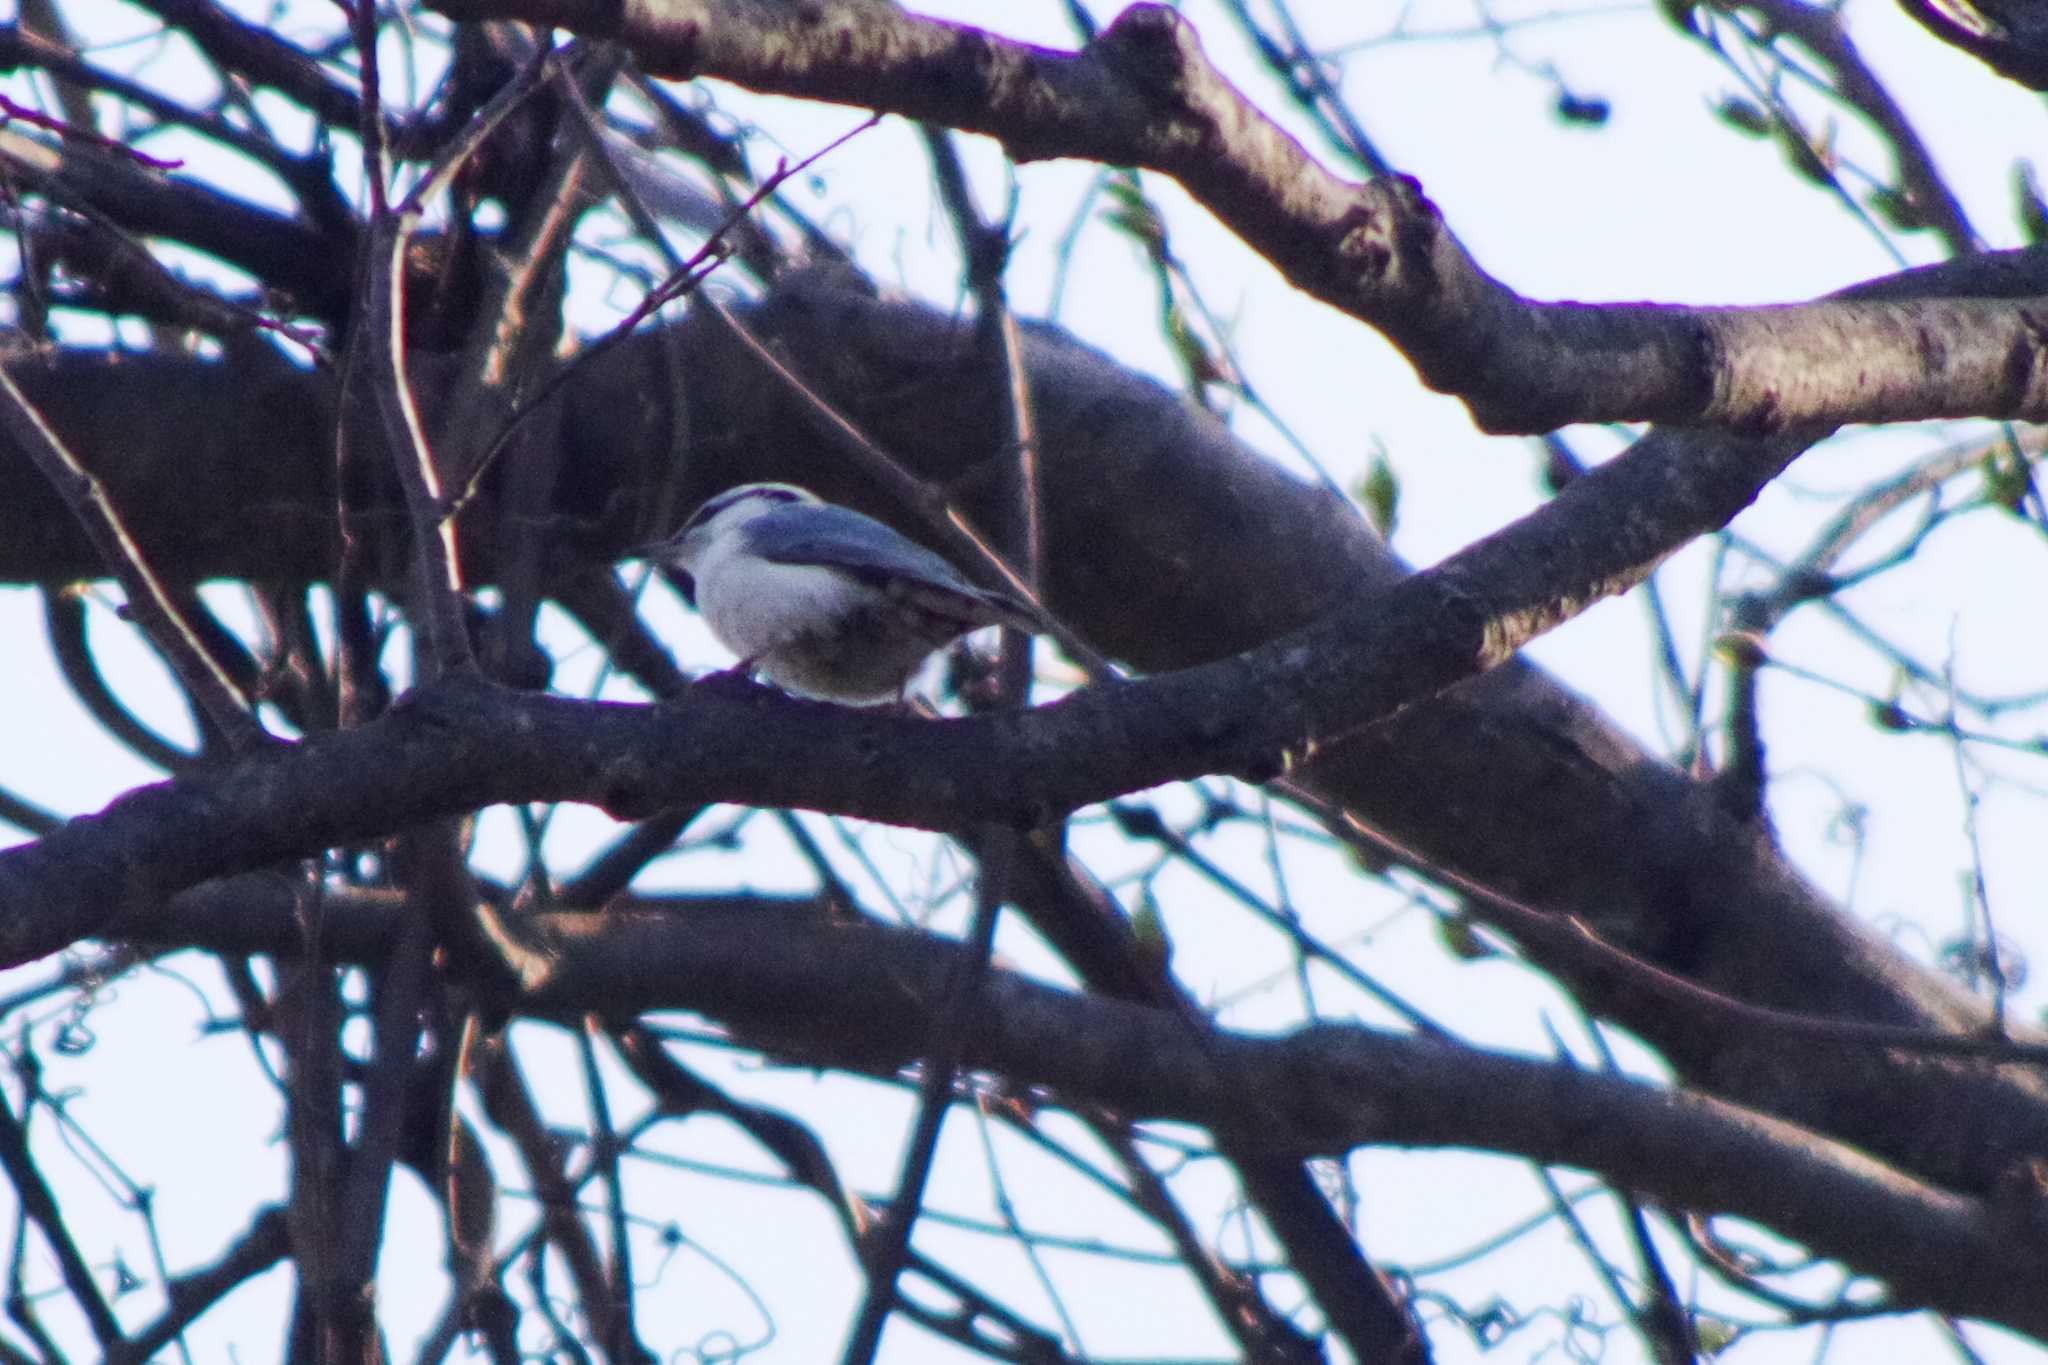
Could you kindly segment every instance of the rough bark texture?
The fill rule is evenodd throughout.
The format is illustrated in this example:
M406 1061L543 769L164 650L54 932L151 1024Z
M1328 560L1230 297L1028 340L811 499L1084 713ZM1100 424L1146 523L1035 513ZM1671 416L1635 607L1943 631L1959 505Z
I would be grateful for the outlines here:
M1906 1177L1850 1146L1700 1095L1677 1095L1637 1081L1332 1023L1279 1039L1212 1032L1176 1013L1103 997L1080 998L1001 970L993 973L967 1059L1026 1087L1050 1086L1054 1098L1085 1095L1131 1115L1198 1123L1283 1160L1370 1144L1474 1147L1597 1169L1640 1195L1677 1205L1698 1201L1766 1224L1887 1280L1901 1307L1925 1303L2038 1333L2048 1329L2048 1304L2036 1291L2048 1259L2036 1204L2008 1197L1978 1200ZM885 1076L921 1053L958 947L922 934L836 919L824 904L791 898L681 897L603 916L569 913L532 917L518 926L533 950L517 1004L528 1013L574 1019L589 1011L692 1010L725 1020L750 1046ZM179 897L158 923L164 940L290 953L304 941L289 883L247 876L228 887ZM379 962L404 924L397 897L355 896L330 903L325 943L345 960Z
M613 1175L612 1265L575 1211L566 1158L486 1019L692 1007L769 1052L859 1071L925 1058L933 1118L955 1054L1066 1104L1204 1123L1335 1336L1360 1360L1421 1359L1421 1329L1302 1159L1368 1142L1467 1145L1579 1166L1668 1205L1749 1215L1889 1283L1899 1300L2043 1333L2045 1048L1983 1037L1975 1003L1859 927L1787 867L1757 816L1760 761L1707 785L1662 764L1514 652L1736 514L1805 447L1845 422L2048 415L2048 250L1987 254L1779 308L1531 301L1485 273L1413 178L1334 176L1219 74L1179 12L1140 3L1066 53L919 16L878 0L437 0L450 15L526 19L621 41L542 53L519 23L464 24L447 40L450 79L418 110L378 73L377 12L362 6L315 51L205 0L140 0L231 82L294 101L323 126L307 152L98 68L43 3L0 31L0 58L56 81L69 130L15 111L0 156L24 260L53 300L218 340L223 359L28 354L5 362L97 478L38 446L133 591L164 579L132 614L203 706L204 754L183 756L97 691L83 607L49 596L51 651L100 723L177 776L65 825L8 797L1 814L47 836L0 854L0 963L107 937L112 960L163 946L288 955L320 946L367 967L377 1047L359 1072L342 1049L339 979L277 992L283 1025L245 964L224 963L249 1027L282 1039L293 1194L222 1266L295 1259L294 1354L375 1352L373 1275L383 1197L395 1161L439 1177L418 1136L463 1076L450 1040L472 1037L486 1115L520 1150L593 1333L611 1358L636 1358L624 1199ZM630 48L647 67L987 132L1018 159L1073 156L1167 173L1297 287L1373 327L1491 431L1627 418L1668 423L1519 521L1424 572L1407 574L1342 501L1279 474L1205 415L1055 332L1001 320L1002 243L931 139L987 328L867 294L736 221L717 237L769 292L739 322L911 471L862 453L711 311L586 354L513 437L458 526L464 581L502 589L491 610L463 600L442 562L441 479L456 484L565 339L566 247L586 211L615 194L655 240L595 125ZM1269 782L1360 843L1465 889L1578 999L1653 1043L1683 1082L1668 1088L1325 1023L1277 1040L1214 1031L1104 891L1066 861L1056 819L1089 802L1215 772ZM607 566L722 486L779 477L918 528L933 487L1021 544L1018 487L1043 490L1044 595L1071 631L1142 675L1039 707L938 722L803 703L729 679L692 688L635 621ZM931 938L746 902L650 917L616 901L643 862L717 801L835 811L927 829L1016 826L1016 875L988 881L1069 960L1087 991L1069 995L998 972L977 1015L932 1012L958 951ZM539 914L536 878L508 910L464 863L466 821L489 804L559 800L648 817ZM1831 10L1753 0L1768 43L1795 39L1898 156L1892 201L1966 252L1979 238ZM0 580L51 585L105 569L23 453L0 441ZM264 165L296 207L258 206L92 133L100 96ZM597 705L552 694L532 623L549 593L664 705ZM376 180L477 136L434 231L352 202L328 150L353 130ZM1321 1349L1182 1231L1171 1236L1248 1359L1318 1359ZM208 577L251 583L272 633L300 645L267 672L189 589ZM2035 44L2021 7L1915 9L2010 74ZM178 1331L161 1321L128 1341L48 1207L30 1210L112 1358L136 1358ZM404 599L420 686L388 708L368 584ZM279 876L284 861L370 844L389 895ZM155 266L157 242L197 249L247 273L262 293L233 299ZM455 1302L442 1331L483 1327L499 1359L518 1355L516 1309ZM355 399L281 363L265 334L277 326L354 378ZM295 590L334 574L335 687ZM492 1279L471 1154L469 1208L463 1299ZM690 1113L706 1088L645 1037L639 1062L677 1073L654 1090ZM241 704L262 689L308 738L273 743ZM699 159L744 178L743 150L700 126ZM1306 102L1309 54L1272 51L1272 69ZM593 1099L593 1154L614 1159L607 1107ZM881 1307L899 1258L868 1259ZM353 1139L344 1135L344 1079L361 1094ZM37 429L9 388L6 427ZM41 302L23 280L24 334Z
M1382 330L1433 388L1462 397L1483 430L1542 433L1572 422L1641 421L1716 425L1761 436L1804 424L1915 420L1943 416L2048 417L2048 303L2023 302L1825 300L1781 307L1737 309L1529 301L1482 270L1411 177L1387 175L1359 185L1330 173L1210 64L1190 23L1166 5L1132 4L1080 52L1059 52L874 3L766 4L753 0L435 0L434 8L456 19L523 19L624 42L648 68L673 77L712 76L757 90L895 113L991 135L1018 161L1068 156L1165 171L1300 289Z
M1535 670L1511 663L1365 733L1318 747L1304 775L1320 794L1420 856L1545 910L1577 914L1649 960L1740 998L1816 1015L1967 1030L1980 1016L1950 985L1860 929L1782 863L1763 832L1723 812L1709 791L1643 752L1587 704ZM1455 563L1447 599L1381 595L1402 572L1348 508L1276 471L1162 389L1053 334L1033 333L1030 349L1046 488L1050 604L1104 650L1150 672L1222 658L1346 607L1365 612L1360 630L1387 624L1375 614L1462 600ZM242 389L218 366L93 361L58 367L38 388L55 421L89 455L164 575L311 578L331 562L329 451L315 389L300 376ZM741 479L786 478L901 521L901 510L875 504L852 465L719 326L700 322L640 340L590 365L522 435L564 444L552 514L534 526L558 572L584 571L676 518L704 494ZM1627 982L1557 962L1576 991L1660 1048L1690 1082L1845 1137L1938 1182L1982 1192L1998 1185L2048 1122L2048 1095L2025 1068L1871 1054L1820 1070L1803 1064L1798 1040L1738 1036L1685 1015ZM950 485L973 510L977 470L997 447L963 324L907 306L798 288L748 320L816 388L921 473ZM948 727L892 739L898 721L776 714L770 745L728 756L729 773L759 773L755 795L945 825L922 805L953 792L884 775L939 771L957 743L961 772L984 772L982 739L943 740ZM1218 755L1256 767L1279 728L1218 733L1208 685L1183 691L1185 713L1134 720L1101 698L1004 743L1046 777L1039 792L1088 800L1088 766L1035 747L1058 735L1097 759L1135 745L1170 771ZM44 581L92 572L65 519L37 503L33 471L0 460L0 520L0 575ZM1548 563L1627 540L1630 528L1596 511L1519 561L1514 540L1469 587L1476 619L1557 616L1559 604L1516 595ZM626 809L684 796L671 772L644 773L658 726L605 721L583 738L581 716L560 736L615 757L614 779L555 768L580 796ZM1670 437L1639 467L1675 485L1749 449L1734 438ZM795 780L771 755L801 734L803 744L844 751L856 799ZM247 854L205 842L216 807L203 805L169 844L173 864L213 875ZM482 499L463 530L471 582L490 580L495 508ZM1271 713L1289 706L1290 667L1330 682L1314 654L1270 660ZM662 722L672 734L731 735L715 711ZM494 800L531 787L531 774L475 790ZM440 759L432 751L412 798L428 801ZM332 843L344 834L330 824L297 836ZM759 700L710 698L739 717ZM599 752L571 746L561 761L572 767ZM989 801L1027 791L1005 778ZM685 423L669 398L683 376ZM1208 683L1239 687L1228 665ZM388 792L389 773L358 775Z

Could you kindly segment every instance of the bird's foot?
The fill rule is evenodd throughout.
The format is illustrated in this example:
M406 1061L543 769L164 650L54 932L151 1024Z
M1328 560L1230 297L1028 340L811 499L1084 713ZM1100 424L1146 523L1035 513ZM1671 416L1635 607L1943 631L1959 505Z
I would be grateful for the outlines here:
M731 668L702 675L693 684L693 689L733 698L750 697L771 689L753 679L754 663L750 660L743 660Z

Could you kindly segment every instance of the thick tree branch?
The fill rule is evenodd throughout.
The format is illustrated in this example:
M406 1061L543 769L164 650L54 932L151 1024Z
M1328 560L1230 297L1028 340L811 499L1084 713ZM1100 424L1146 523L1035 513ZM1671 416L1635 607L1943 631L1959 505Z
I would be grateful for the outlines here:
M352 258L357 245L353 237L250 204L195 179L146 171L125 156L74 145L59 145L10 130L0 130L0 168L19 176L58 203L103 216L137 237L166 237L221 258L291 297L292 309L335 321L347 316L349 273L335 264Z
M167 24L183 31L222 70L246 78L251 85L276 90L331 126L347 130L358 126L362 108L356 92L330 74L312 55L281 38L269 28L253 25L207 0L139 0L141 7L154 13Z
M1952 991L1840 915L1788 870L1762 829L1735 816L1710 788L1667 770L1603 729L1596 712L1516 665L1454 690L1436 707L1406 707L1390 723L1316 749L1294 774L1326 800L1332 822L1413 839L1416 817L1428 830L1418 846L1519 895L1530 907L1598 920L1602 934L1674 973L1816 1016L1885 1020L1901 1032L1971 1029L1975 1015ZM1556 364L1558 377L1538 394L1560 412L1588 385L1558 352L1584 351L1609 372L1622 368L1625 394L1682 402L1796 444L1796 436L1774 428L1789 412L1910 411L1926 379L1960 375L1984 394L2021 401L2039 385L2035 339L2010 330L2025 314L2003 302L1987 310L1989 346L1971 352L1975 338L1950 339L1940 329L1971 321L1968 312L1872 306L1781 311L1777 330L1672 310L1582 311L1527 304L1482 275L1446 233L1410 182L1388 181L1358 190L1337 183L1335 203L1354 216L1335 223L1351 235L1298 242L1292 267L1307 278L1323 271L1325 292L1378 307L1433 382L1471 394L1476 410L1526 419L1501 377L1529 365ZM1208 443L1199 423L1160 423L1137 444L1138 452L1088 470L1088 498L1077 498L1062 448L1074 427L1124 426L1141 402L1121 408L1081 398L1066 408L1057 382L1041 396L1033 373L1033 417L1047 450L1048 588L1127 628L1110 646L1146 667L1174 668L1239 651L1308 619L1360 609L1370 584L1391 571L1364 551L1365 533L1349 536L1346 514L1263 479L1270 471L1220 462L1245 482L1184 490L1220 466L1182 446ZM1817 1066L1812 1044L1759 1029L1746 1033L1688 1019L1620 982L1581 972L1545 950L1541 933L1525 939L1568 988L1660 1047L1689 1085L1803 1121L1891 1163L1891 1169L1999 1207L2016 1254L2035 1269L2039 1236L2031 1165L2016 1155L2035 1150L2048 1105L2048 1086L2038 1069L1864 1048L1824 1046ZM1293 715L1266 727L1274 732L1400 706L1403 698L1495 658L1489 627L1501 623L1502 639L1536 628L1610 586L1597 576L1606 564L1614 581L1629 581L1640 570L1618 558L1578 557L1603 514L1635 536L1625 504L1580 504L1578 535L1523 545L1526 558L1494 560L1493 569L1520 575L1514 588L1491 576L1479 586L1437 583L1449 595L1404 606L1372 647L1405 646L1401 632L1424 628L1423 655L1397 661L1363 701L1337 695L1353 676L1313 631L1291 641L1297 657L1251 656L1217 668L1201 689L1141 693L1135 706L1181 705L1147 723L1118 710L1119 695L1090 695L1074 710L1020 721L1021 729L951 738L953 760L982 755L994 734L1036 782L1058 743L1085 740L1105 730L1129 753L1163 734L1181 747L1167 762L1222 764L1254 778L1309 752L1240 722L1247 705ZM685 328L676 328L654 343L673 352L666 382L611 389L614 411L583 405L584 423L566 422L541 436L565 473L547 500L486 493L495 550L523 570L497 566L515 601L531 601L567 560L589 574L612 544L617 513L672 505L643 495L655 483L681 507L750 463L801 462L788 443L731 437L718 380L683 360ZM691 697L673 709L697 713L685 722L635 723L595 740L577 713L546 712L530 749L515 741L506 761L527 771L486 771L467 751L517 733L540 713L503 705L503 693L454 687L425 692L403 724L387 727L364 749L307 749L293 788L266 769L253 782L269 795L314 792L321 763L349 789L313 813L315 822L366 822L373 789L353 775L411 753L387 773L377 796L385 799L404 776L452 766L452 784L423 794L426 806L463 806L495 782L506 788L589 786L595 799L633 810L666 796L649 790L642 771L604 766L644 742L675 746L646 759L651 768L704 756L705 705L734 702L721 714L745 728L778 730L786 713L759 698ZM1267 231L1267 240L1286 247L1292 228L1324 226L1319 175L1295 147L1264 132L1255 117L1227 107L1236 96L1210 73L1182 26L1148 7L1078 58L1051 54L1080 70L1091 62L1139 109L1144 137L1190 132L1195 150L1161 144L1205 196ZM245 826L259 826L284 839L331 838L331 826L287 828L287 815L266 825L245 806L248 790L189 781L163 788L95 823L75 842L67 831L51 842L65 871L138 911L133 921L175 939L186 905L219 890L249 891L264 873L205 883L163 908L164 886L185 884L207 858L234 867L253 866L254 852L229 844ZM117 440L174 493L147 510L169 524L209 522L194 538L233 558L260 557L296 511L316 507L292 563L323 565L332 535L332 492L323 506L299 497L307 478L290 471L293 429L264 429L265 457L216 488L194 477L236 439L219 434L242 403L199 412L200 441L180 439L178 414L204 407L195 391L130 423ZM948 441L967 428L956 415L974 406L941 391L967 374L942 363L952 338L912 320L900 340L905 357L923 345L905 385L871 384L868 355L842 349L821 366L818 351L770 343L825 394L896 452L910 411L922 409L935 427L956 413ZM1287 583L1287 592L1251 608L1225 603L1215 589L1216 565L1189 563L1191 545L1206 559L1223 537L1201 535L1202 516L1230 528L1233 549ZM869 801L862 767L923 733L892 730L828 751L854 775L852 801ZM719 11L765 25L831 22L842 12L829 6L774 7L728 1ZM33 562L57 534L34 526L25 537L0 531L0 560ZM936 766L915 770L928 787L908 795L931 820L945 819L946 771ZM1781 381L1758 357L1785 336L1808 349L1801 368ZM1270 1130L1258 1121L1222 1128L1220 1151L1253 1151ZM863 32L883 33L901 18L878 5L847 4ZM1584 835L1618 822L1629 832L1630 852L1621 858ZM533 983L545 983L557 969L543 954L512 952ZM633 938L633 921L587 915L587 931ZM381 490L371 490L364 542L383 542ZM835 1044L853 1048L857 1040L832 1009L817 1009ZM1026 326L1018 337L1025 364L1049 348L1045 339ZM295 424L321 406L318 387L292 382L294 394L316 396L291 414ZM109 241L123 241L87 197L73 196ZM131 189L153 201L169 190L159 178L139 176ZM11 512L0 495L0 525L35 518L31 499ZM1425 617L1417 603L1433 599L1458 607L1442 623ZM438 129L456 127L476 102L457 97ZM578 459L608 440L622 452L599 466ZM137 855L109 871L93 861L107 847ZM929 479L933 465L913 440L907 464ZM397 581L366 561L356 586ZM233 543L244 520L263 524L262 541ZM110 406L119 384L83 394L88 406ZM1850 340L1846 349L1803 329L1826 325ZM202 575L181 572L195 560L165 553L183 585ZM1298 1175L1302 1160L1291 1148L1271 1160ZM537 757L548 744L585 742L583 750ZM1512 755L1490 741L1511 728L1520 741ZM1779 454L1753 444L1741 460L1772 462ZM827 716L806 733L834 741L833 721ZM1545 576L1560 557L1582 578ZM310 1245L301 1250L302 1273L326 1254ZM686 372L690 388L687 423L676 393ZM1157 603L1172 604L1172 615L1145 622L1145 612ZM2034 286L1987 291L1993 297L2048 292ZM2000 359L2005 390L1992 383L1986 362ZM1309 1276L1326 1308L1343 1303ZM571 765L587 760L595 776L567 776ZM1001 63L990 58L978 76L1002 77ZM1865 373L1826 370L1840 356ZM171 848L175 840L196 838L199 852ZM0 889L0 933L9 921L5 891ZM1064 429L1058 419L1079 409L1085 418ZM877 412L900 421L896 429L868 420ZM1121 500L1103 495L1111 478L1120 480ZM237 364L227 378L235 388L248 381ZM455 714L473 700L482 713L466 718ZM293 484L293 493L278 495L270 478ZM67 929L82 918L59 905ZM87 221L58 209L53 222ZM157 816L168 817L165 829L143 830ZM1230 594L1248 595L1226 570ZM1249 1176L1259 1162L1232 1157ZM1413 322L1398 315L1412 303L1420 312ZM1308 1067L1312 1080L1343 1080ZM990 452L971 446L967 465ZM209 0L187 10L205 17ZM746 469L746 477L786 472ZM383 141L379 122L367 140Z
M1959 1197L1913 1181L1845 1146L1707 1097L1666 1091L1615 1076L1331 1024L1279 1039L1202 1032L1178 1013L1067 993L998 971L985 985L983 1026L969 1039L969 1062L1143 1116L1188 1120L1292 1155L1341 1152L1361 1143L1469 1146L1587 1168L1659 1202L1747 1216L1889 1281L1899 1297L2048 1332L2048 1306L2035 1291L2048 1267L2048 1242L2035 1230L2038 1210ZM547 973L530 982L525 1008L568 1016L599 1001L616 1010L686 1007L770 1031L796 1020L810 1059L837 1046L857 1066L920 1051L958 947L905 931L805 920L776 927L784 951L761 955L759 918L741 914L697 919L617 915L602 929L586 915L547 917Z
M1906 13L1939 39L1973 55L1999 74L2032 90L2048 90L2048 17L2034 0L1899 0Z
M1088 803L1153 785L1218 772L1266 778L1463 677L1502 664L1527 640L1637 581L1674 548L1732 516L1801 449L1802 440L1757 443L1653 437L1573 484L1551 503L1433 569L1341 606L1310 627L1239 656L1141 681L1088 689L1048 708L936 722L802 703L760 689L696 688L678 704L646 708L513 693L453 674L359 731L312 737L284 753L138 791L42 842L0 853L0 961L21 962L65 946L198 881L505 802L575 799L630 817L712 800L821 810L947 831L981 820L1036 827Z
M1217 1032L1179 1012L1062 991L998 969L986 981L980 1025L967 1037L968 1064L1001 1072L1020 1085L1052 1085L1066 1103L1098 1103L1136 1117L1193 1122L1285 1158L1341 1153L1359 1145L1462 1146L1584 1168L1663 1206L1746 1217L1889 1283L1898 1299L2048 1334L2048 1304L2036 1292L2048 1265L2039 1207L2013 1197L1973 1200L1915 1181L1845 1145L1716 1099L1559 1064L1514 1058L1347 1025L1324 1025L1279 1038ZM573 1022L594 1009L616 1019L655 1008L697 1011L728 1023L742 1036L815 1065L889 1072L922 1051L962 948L923 934L755 903L654 912L556 913L522 921L534 967L513 1010ZM279 936L293 933L285 905L242 921L272 919Z
M1790 869L1761 830L1731 819L1709 790L1669 768L1540 671L1518 663L1462 685L1317 755L1298 776L1344 817L1531 907L1576 915L1642 958L1729 996L1809 1015L1963 1033L1982 1027L1982 1015L1954 986L1849 919ZM1022 333L1046 470L1047 602L1089 637L1139 669L1172 670L1274 639L1403 572L1348 508L1274 470L1215 422L1051 328ZM169 576L301 580L322 575L334 543L328 403L304 374L251 383L242 368L148 357L56 356L48 371L21 370L22 384L128 509ZM564 563L586 566L647 531L645 507L685 508L719 488L756 478L791 479L919 530L792 406L715 319L701 319L614 347L536 416L537 438L563 443L565 477L548 521L528 527ZM1816 1073L1797 1044L1702 1025L1658 996L1590 978L1539 950L1534 954L1590 1007L1652 1042L1690 1082L1857 1142L1914 1171L1961 1188L1988 1191L2048 1121L2048 1086L2028 1068L1901 1062L1877 1050ZM810 286L787 288L747 315L748 327L920 476L953 487L1001 442L967 328L931 311ZM90 550L32 466L0 460L0 574L40 581L94 572ZM2001 294L2028 287L2048 252L1986 254L1873 282L1865 292ZM603 571L585 568L558 586L601 642L632 641L640 676L675 681L674 666L631 616ZM400 572L403 519L393 488L359 518L372 556ZM488 520L464 534L466 580L491 582L497 533ZM1634 519L1606 504L1590 504L1589 538ZM503 518L487 491L465 517ZM387 800L392 790L370 781L362 799ZM858 772L868 748L840 752Z
M1165 5L1135 4L1079 53L1062 53L862 0L790 7L751 0L434 0L434 7L458 19L516 18L622 41L652 70L675 77L712 76L762 91L855 105L992 135L1019 161L1062 156L1157 169L1172 176L1298 287L1385 332L1431 387L1462 397L1484 430L1539 433L1576 421L1645 421L1715 425L1763 435L1800 425L1958 417L2048 418L2048 302L1823 302L1755 310L1525 301L1474 263L1413 179L1387 176L1359 185L1334 176L1238 92L1207 60L1189 24Z

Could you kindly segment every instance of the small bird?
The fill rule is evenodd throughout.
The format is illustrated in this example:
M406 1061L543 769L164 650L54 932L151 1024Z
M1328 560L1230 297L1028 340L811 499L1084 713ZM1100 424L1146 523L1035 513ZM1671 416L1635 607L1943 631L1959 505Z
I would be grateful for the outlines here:
M788 692L861 706L895 700L931 653L975 629L1000 623L1035 630L1033 618L1015 598L973 585L941 556L866 515L829 503L800 487L775 482L738 486L707 500L672 538L633 552L690 578L693 602L716 638L740 657L739 672L759 672Z

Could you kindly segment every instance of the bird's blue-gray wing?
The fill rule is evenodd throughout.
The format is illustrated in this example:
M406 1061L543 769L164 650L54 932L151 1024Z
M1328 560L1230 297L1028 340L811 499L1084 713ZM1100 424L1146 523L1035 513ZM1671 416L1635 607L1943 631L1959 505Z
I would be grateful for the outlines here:
M898 578L976 598L984 595L941 556L867 516L840 506L807 504L780 507L745 524L742 532L748 549L754 554L777 563L829 565L871 580Z

